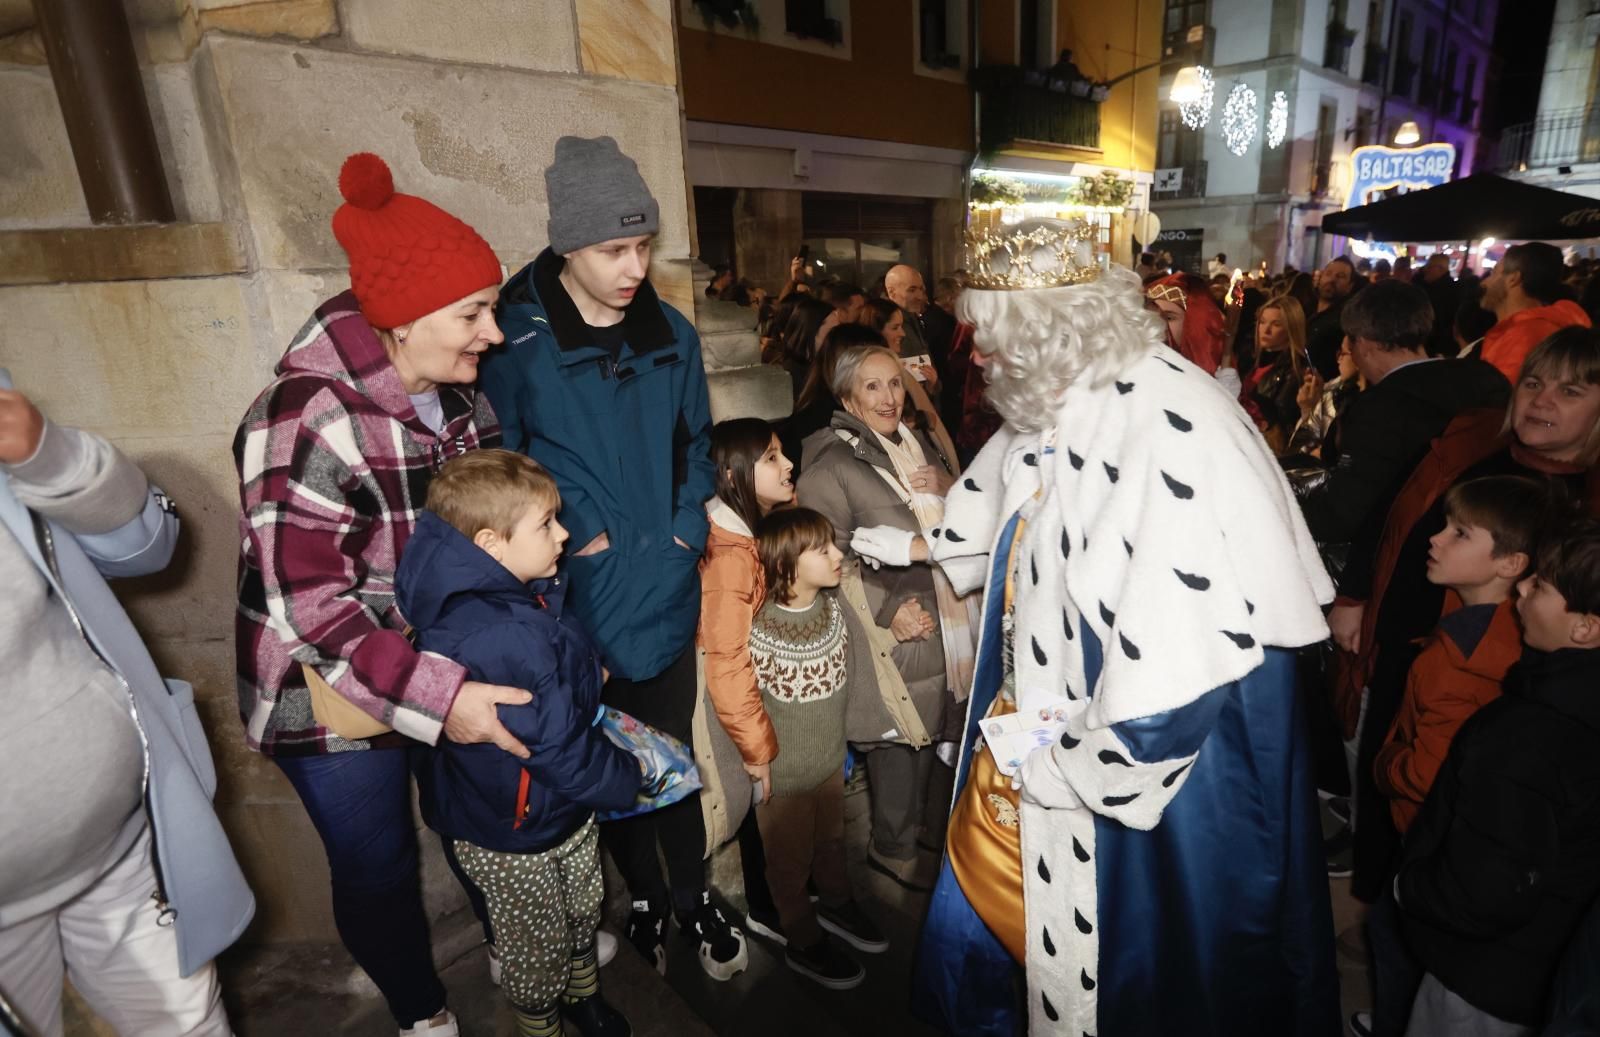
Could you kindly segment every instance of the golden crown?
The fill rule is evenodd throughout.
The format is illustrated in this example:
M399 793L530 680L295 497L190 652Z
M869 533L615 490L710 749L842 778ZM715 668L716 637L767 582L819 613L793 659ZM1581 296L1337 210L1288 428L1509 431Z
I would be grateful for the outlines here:
M1060 287L1090 282L1098 278L1102 271L1092 251L1097 229L1087 222L1035 219L996 231L967 234L967 286L981 290L1016 290Z

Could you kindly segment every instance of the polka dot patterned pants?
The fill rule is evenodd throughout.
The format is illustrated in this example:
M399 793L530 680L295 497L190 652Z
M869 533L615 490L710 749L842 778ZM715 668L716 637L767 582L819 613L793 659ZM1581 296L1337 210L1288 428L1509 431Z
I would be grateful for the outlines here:
M487 850L457 839L453 845L462 867L484 895L503 972L502 989L514 1006L529 1010L553 1004L567 988L573 958L592 947L601 918L603 886L596 825L592 817L561 845L541 853L510 853Z

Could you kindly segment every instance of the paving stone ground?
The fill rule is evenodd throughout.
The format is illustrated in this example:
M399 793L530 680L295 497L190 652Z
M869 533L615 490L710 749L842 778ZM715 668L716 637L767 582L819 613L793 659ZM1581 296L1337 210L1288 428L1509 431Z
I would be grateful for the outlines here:
M669 941L668 979L662 980L626 944L601 974L604 993L630 1020L636 1037L920 1037L939 1033L911 1017L908 991L913 951L927 896L910 893L866 866L868 803L865 787L854 786L846 799L847 849L850 873L859 899L890 935L892 946L884 955L861 956L869 978L856 991L834 992L814 985L786 968L781 949L759 938L750 937L751 968L727 983L714 982L699 968L693 947L675 935ZM394 1037L395 1027L375 989L339 945L306 945L297 947L235 950L222 963L230 1014L239 1037L315 1037L338 1034L354 1037ZM437 959L465 1037L514 1037L514 1022L502 995L488 980L486 952L475 922L464 913L441 920L433 931ZM1366 949L1360 935L1361 906L1349 896L1349 879L1330 879L1344 1017L1368 1007L1370 994ZM78 1005L69 1001L68 1037L96 1037L109 1033ZM608 877L610 926L617 931L627 905L613 871ZM742 894L731 881L726 896L717 896L729 915L742 912ZM719 876L738 876L737 859L723 858L712 871ZM1325 831L1332 833L1335 822L1325 816Z

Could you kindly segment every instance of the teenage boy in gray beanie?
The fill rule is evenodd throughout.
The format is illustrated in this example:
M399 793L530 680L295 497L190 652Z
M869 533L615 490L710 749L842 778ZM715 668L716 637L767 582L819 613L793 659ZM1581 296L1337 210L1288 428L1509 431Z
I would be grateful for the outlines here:
M689 743L698 692L694 648L700 601L698 566L708 532L705 503L714 493L714 469L709 458L710 419L699 338L685 316L658 298L648 278L653 238L659 227L659 208L632 159L610 138L565 137L557 141L554 163L546 169L549 247L503 287L497 314L507 345L486 355L480 382L503 424L504 446L533 456L556 477L563 504L560 518L576 547L563 565L571 582L566 605L592 635L611 673L601 700ZM626 936L659 971L665 972L664 934L669 912L698 947L700 962L711 977L725 981L748 965L744 937L708 900L703 863L705 832L697 794L663 810L602 825L602 837L630 888L633 905ZM657 861L658 842L668 865L665 881Z

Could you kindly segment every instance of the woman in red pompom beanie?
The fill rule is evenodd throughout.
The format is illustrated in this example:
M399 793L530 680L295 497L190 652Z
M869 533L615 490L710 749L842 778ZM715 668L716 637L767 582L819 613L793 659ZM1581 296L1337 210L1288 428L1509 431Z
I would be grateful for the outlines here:
M472 228L422 198L398 193L382 159L364 152L347 158L338 180L345 203L333 214L333 231L350 258L351 288L318 306L237 429L234 447L242 503L239 602L236 621L238 690L249 746L271 757L299 793L328 853L336 924L346 947L383 993L403 1034L454 1037L459 1032L433 964L420 888L406 746L447 737L458 743L493 742L521 757L528 752L498 721L496 704L528 702L527 691L471 681L458 663L413 649L393 597L396 562L422 508L430 476L448 457L500 441L498 422L475 386L482 352L503 340L493 314L502 270L490 247Z

